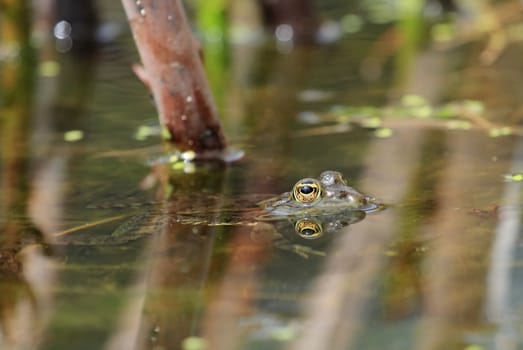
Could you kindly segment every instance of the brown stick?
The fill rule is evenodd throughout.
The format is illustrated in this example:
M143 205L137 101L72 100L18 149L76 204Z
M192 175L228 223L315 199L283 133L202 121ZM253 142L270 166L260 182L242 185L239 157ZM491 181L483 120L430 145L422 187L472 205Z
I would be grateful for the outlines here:
M198 153L225 149L226 141L217 114L208 83L206 79L199 53L182 6L179 0L156 1L152 0L121 0L127 14L143 65L134 67L135 72L152 93L159 113L160 123L169 131L171 143L183 150L191 149Z

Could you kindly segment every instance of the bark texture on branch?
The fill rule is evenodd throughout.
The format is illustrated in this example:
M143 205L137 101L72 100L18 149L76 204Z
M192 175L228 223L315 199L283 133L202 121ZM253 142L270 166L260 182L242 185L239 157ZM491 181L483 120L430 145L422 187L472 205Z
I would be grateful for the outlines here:
M226 141L221 126L199 54L199 47L192 34L183 8L179 0L156 1L152 0L122 0L135 40L144 67L135 66L135 72L146 85L153 95L159 113L160 123L170 132L170 141L181 150L192 150L201 154L207 151L219 151L225 148Z

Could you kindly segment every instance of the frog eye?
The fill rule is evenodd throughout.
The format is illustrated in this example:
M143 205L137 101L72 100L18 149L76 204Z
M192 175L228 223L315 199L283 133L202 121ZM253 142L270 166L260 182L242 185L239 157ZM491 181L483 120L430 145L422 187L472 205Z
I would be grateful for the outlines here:
M312 203L320 199L322 194L321 186L320 182L314 179L302 179L296 183L293 189L293 198L299 203L307 204Z
M295 224L295 230L297 234L304 238L309 239L315 239L322 235L323 231L321 224L315 220L309 219L300 219Z

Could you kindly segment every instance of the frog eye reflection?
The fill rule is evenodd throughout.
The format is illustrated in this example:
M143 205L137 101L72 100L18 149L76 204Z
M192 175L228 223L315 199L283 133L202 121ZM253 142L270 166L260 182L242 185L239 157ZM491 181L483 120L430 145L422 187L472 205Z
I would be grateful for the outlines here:
M293 198L299 203L307 204L312 203L320 199L322 194L320 182L314 179L303 179L296 183L293 189Z
M323 231L321 224L315 220L309 219L301 219L295 223L295 230L297 234L304 238L309 239L316 239L322 235Z

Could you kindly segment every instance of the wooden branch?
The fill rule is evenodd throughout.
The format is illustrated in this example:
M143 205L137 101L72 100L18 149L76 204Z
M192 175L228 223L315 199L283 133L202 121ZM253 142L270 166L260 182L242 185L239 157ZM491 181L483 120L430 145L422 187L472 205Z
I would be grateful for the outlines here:
M135 72L152 93L159 113L160 124L168 130L171 143L181 150L194 150L197 154L225 149L226 142L202 64L197 44L192 34L180 0L166 0L162 1L146 0L122 0L143 65L134 67Z

